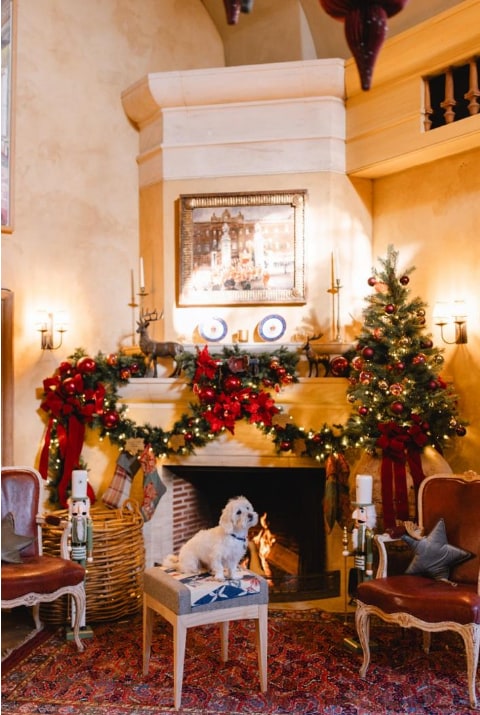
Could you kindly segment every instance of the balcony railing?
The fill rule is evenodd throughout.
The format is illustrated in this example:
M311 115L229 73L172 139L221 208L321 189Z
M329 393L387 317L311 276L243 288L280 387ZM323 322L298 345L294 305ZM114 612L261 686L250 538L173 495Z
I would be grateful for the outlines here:
M425 131L429 131L444 125L461 120L479 113L480 107L480 93L478 79L480 68L480 58L474 57L461 64L449 67L439 75L424 77L424 117L423 122Z

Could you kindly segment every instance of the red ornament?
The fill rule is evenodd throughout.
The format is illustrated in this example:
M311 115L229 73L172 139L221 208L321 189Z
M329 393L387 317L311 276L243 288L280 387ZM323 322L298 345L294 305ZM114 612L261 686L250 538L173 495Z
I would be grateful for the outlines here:
M116 354L109 354L106 359L107 364L111 367L113 367L117 365L118 361L118 355Z
M332 359L330 363L330 369L333 376L337 377L341 377L345 376L348 370L349 365L348 361L345 357L341 356L337 356Z
M60 375L66 375L70 374L73 368L73 366L71 362L67 361L62 361L59 365L58 371L59 370Z
M362 370L359 375L359 379L361 383L365 385L369 385L374 376L374 374L370 371L368 371Z
M404 405L401 401L396 401L392 403L391 402L390 409L394 414L398 415L403 413L404 409Z
M429 390L436 390L439 386L438 382L435 380L433 379L428 382L427 386Z
M239 389L242 384L241 379L233 375L231 375L226 377L223 384L226 391L228 392L232 392Z
M97 365L94 359L89 357L85 356L78 360L76 366L78 371L82 373L93 373L97 369Z
M396 306L392 304L387 304L384 309L387 314L391 315L395 313L396 311Z
M140 370L140 365L136 362L132 362L130 365L130 371L132 375L137 374Z
M102 417L102 421L104 425L107 429L113 429L118 425L120 417L118 413L114 410L106 411Z
M73 395L77 393L77 383L74 378L68 377L62 382L62 388L65 393L69 395Z
M423 353L419 353L419 354L413 357L412 360L412 364L417 365L421 364L425 364L426 360L426 356Z
M193 439L193 434L190 432L186 432L184 435L185 442L191 442Z
M375 277L373 276L371 276L368 280L368 285L372 287L375 286L376 282L377 282Z
M404 371L405 369L405 363L401 362L403 361L399 361L395 363L393 367L394 367L395 372L400 373Z
M131 376L131 372L129 368L123 368L120 372L120 379L123 381L128 381Z
M423 349L431 349L433 346L433 341L430 339L424 339L421 343L422 350Z
M408 285L410 279L409 278L407 275L402 275L399 280L402 285Z
M367 360L370 360L374 358L375 352L373 348L368 346L364 348L363 347L362 353L363 357Z
M458 426L456 429L456 434L461 437L466 435L467 430L466 429L464 426Z
M359 412L360 416L364 416L368 415L368 411L369 411L367 407L362 405L358 409L358 414Z
M356 370L360 371L363 367L364 362L363 361L361 357L357 356L356 356L351 360L352 367Z
M291 449L292 445L290 441L286 440L283 441L279 443L281 444L279 446L281 451L288 451Z
M211 387L205 387L200 390L199 395L201 401L207 403L212 403L214 402L216 398L216 394L215 390Z

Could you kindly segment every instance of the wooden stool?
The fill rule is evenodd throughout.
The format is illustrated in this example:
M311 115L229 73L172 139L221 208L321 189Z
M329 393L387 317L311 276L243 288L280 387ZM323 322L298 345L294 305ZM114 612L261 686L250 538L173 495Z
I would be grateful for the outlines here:
M256 623L256 638L261 692L267 692L267 657L268 585L265 579L247 570L245 576L255 579L260 588L259 592L228 598L220 598L208 604L192 605L191 590L177 579L167 573L160 567L148 568L144 573L143 622L143 674L148 675L151 647L154 612L159 614L173 626L174 672L174 705L177 710L181 703L186 639L187 629L194 626L216 623L220 623L221 660L226 663L228 656L228 622L234 620L255 619ZM222 586L222 582L216 582L218 586Z

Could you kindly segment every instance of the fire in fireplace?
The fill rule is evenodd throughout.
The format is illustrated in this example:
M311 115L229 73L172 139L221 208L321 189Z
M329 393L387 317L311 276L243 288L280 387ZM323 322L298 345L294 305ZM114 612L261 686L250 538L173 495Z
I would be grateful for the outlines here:
M175 551L200 528L208 528L218 523L220 513L229 498L242 495L249 499L260 517L258 526L251 530L248 567L266 576L270 585L270 601L285 601L306 600L337 597L340 593L340 571L326 571L326 540L322 505L325 486L325 471L320 468L251 468L229 467L187 467L170 465L166 467L173 475L173 499L174 521L173 545Z

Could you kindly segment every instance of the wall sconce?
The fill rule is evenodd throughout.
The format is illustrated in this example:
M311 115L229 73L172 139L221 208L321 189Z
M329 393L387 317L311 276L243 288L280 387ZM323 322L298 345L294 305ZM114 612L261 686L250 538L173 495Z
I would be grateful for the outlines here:
M42 310L37 312L36 326L41 335L41 350L55 350L61 347L63 339L63 335L68 329L68 325L67 314L63 311L59 311L55 313L51 313ZM60 339L58 345L54 346L54 332L59 333Z
M437 302L434 307L433 316L434 323L440 327L441 335L443 342L450 344L465 344L468 342L466 321L467 317L466 305L464 300L458 300L451 304L447 302ZM449 341L444 338L443 329L446 324L455 324L455 340Z

